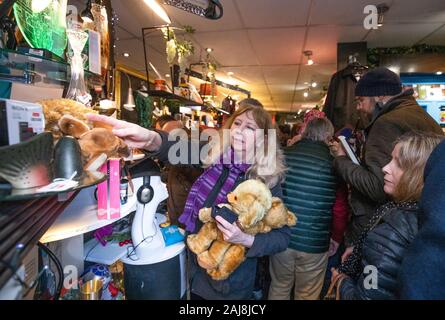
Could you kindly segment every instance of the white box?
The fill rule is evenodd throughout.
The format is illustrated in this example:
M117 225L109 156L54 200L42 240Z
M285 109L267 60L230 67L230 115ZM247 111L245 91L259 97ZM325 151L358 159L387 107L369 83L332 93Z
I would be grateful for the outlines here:
M44 132L45 126L44 114L41 105L37 104L14 100L0 99L0 145L13 145L25 141L33 136Z

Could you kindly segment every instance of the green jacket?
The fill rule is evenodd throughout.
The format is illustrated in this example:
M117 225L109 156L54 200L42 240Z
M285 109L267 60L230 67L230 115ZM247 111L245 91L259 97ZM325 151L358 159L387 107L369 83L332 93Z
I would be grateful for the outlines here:
M286 162L289 169L283 187L283 199L289 210L296 214L298 221L296 226L292 228L292 234L289 247L295 250L313 254L324 253L329 250L332 215L332 211L335 200L336 186L336 179L333 173L333 158L327 145L321 142L315 142L308 140L303 140L293 146L285 150Z

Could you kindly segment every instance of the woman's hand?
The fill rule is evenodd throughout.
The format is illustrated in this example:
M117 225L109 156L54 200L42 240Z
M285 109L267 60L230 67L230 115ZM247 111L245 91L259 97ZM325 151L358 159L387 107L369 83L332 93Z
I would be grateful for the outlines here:
M339 245L339 243L332 239L330 239L330 246L328 252L328 256L331 257L335 255L338 249Z
M122 138L125 143L131 148L144 149L151 152L158 151L161 145L162 141L161 137L157 132L146 129L139 126L135 124L105 116L101 115L93 114L87 114L87 120L94 122L101 122L112 127L113 129L113 133L118 137Z
M350 246L352 247L347 247L344 253L341 258L341 261L342 263L346 261L348 258L353 252L354 246Z
M339 273L338 269L336 268L331 268L331 283L338 277Z
M235 221L232 225L220 216L216 216L217 225L218 229L223 233L224 240L233 244L237 244L242 245L248 248L252 247L255 238L251 235L244 233L237 225Z

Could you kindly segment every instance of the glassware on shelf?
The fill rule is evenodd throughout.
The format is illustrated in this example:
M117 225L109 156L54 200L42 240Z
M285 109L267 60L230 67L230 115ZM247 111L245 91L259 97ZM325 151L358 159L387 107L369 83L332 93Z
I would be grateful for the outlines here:
M84 63L86 58L81 54L84 48L88 39L88 33L83 30L80 23L71 22L66 31L72 52L69 57L71 69L71 80L65 98L77 101L87 106L91 106L92 97L87 90L84 78Z

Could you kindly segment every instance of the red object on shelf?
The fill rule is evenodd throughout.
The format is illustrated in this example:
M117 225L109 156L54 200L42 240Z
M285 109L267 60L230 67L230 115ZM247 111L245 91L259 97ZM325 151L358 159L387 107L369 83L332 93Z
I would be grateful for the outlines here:
M200 95L203 96L212 96L212 84L210 83L204 83L200 85ZM214 94L213 96L217 96L218 94L217 88L215 85Z

